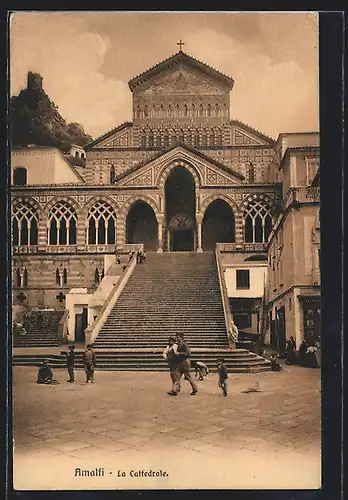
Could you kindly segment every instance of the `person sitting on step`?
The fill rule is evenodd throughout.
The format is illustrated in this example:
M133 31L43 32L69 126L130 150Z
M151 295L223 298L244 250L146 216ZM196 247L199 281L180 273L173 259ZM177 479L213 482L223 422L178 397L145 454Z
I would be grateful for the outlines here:
M53 372L51 368L48 363L48 359L45 359L39 368L38 372L37 381L38 384L55 384L59 383L53 378Z

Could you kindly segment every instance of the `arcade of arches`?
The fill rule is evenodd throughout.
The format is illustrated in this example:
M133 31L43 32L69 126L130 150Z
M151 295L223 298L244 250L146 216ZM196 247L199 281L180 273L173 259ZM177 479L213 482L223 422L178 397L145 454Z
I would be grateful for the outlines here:
M85 234L85 241L80 240L80 244L98 245L111 244L122 247L122 241L128 244L136 244L143 243L146 251L213 251L218 243L236 243L236 227L240 228L239 235L245 243L266 243L272 228L272 206L265 199L251 198L249 202L243 202L243 208L232 207L228 199L218 193L214 194L211 201L201 211L197 210L198 182L189 169L179 164L171 169L164 183L162 194L163 200L161 214L157 205L140 195L124 213L124 218L118 216L114 207L105 200L97 200L86 212L86 219L82 219L77 210L69 202L58 199L48 212L46 221L42 220L43 214L38 213L37 207L29 206L22 202L15 204L13 218L13 244L23 246L38 245L38 225L47 227L47 240L41 244L56 245L77 245L78 234ZM82 232L77 229L83 225ZM120 228L125 223L124 229Z

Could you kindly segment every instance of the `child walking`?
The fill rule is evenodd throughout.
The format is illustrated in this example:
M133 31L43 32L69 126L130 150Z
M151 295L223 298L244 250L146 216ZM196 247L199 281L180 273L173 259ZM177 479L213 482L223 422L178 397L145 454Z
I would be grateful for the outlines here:
M222 389L224 397L225 396L226 398L228 391L227 393L228 383L228 373L226 368L224 364L224 359L222 358L218 358L217 363L218 372L219 380L218 386Z

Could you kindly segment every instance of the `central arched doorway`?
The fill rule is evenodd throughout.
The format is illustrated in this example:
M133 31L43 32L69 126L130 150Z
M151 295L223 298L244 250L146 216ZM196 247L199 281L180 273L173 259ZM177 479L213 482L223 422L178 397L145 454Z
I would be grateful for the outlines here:
M165 207L166 213L165 248L169 251L191 251L195 250L196 244L196 229L195 210L196 206L195 183L193 177L189 171L182 166L175 166L167 178L165 185Z
M228 203L220 199L215 199L206 209L203 220L202 232L203 250L215 250L216 243L226 243L235 242L235 222L233 210Z
M126 220L126 243L138 244L143 243L145 250L152 251L156 251L158 242L158 223L154 212L151 206L147 203L141 200L138 200L131 205Z

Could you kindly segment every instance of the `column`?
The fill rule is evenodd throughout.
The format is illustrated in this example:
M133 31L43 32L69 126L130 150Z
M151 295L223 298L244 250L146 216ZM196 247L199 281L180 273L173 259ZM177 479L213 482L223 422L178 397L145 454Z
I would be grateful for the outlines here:
M171 246L170 235L170 231L171 230L167 229L167 238L168 246L167 251L170 252L170 247L171 249L170 244Z
M198 237L198 242L197 253L201 253L203 252L202 247L202 223L200 222L199 221L197 225Z
M235 212L235 240L236 246L241 248L243 246L244 240L244 223L243 216L240 212Z
M162 235L163 231L163 227L161 222L158 222L158 248L157 252L160 253L164 252L163 251L163 240Z

